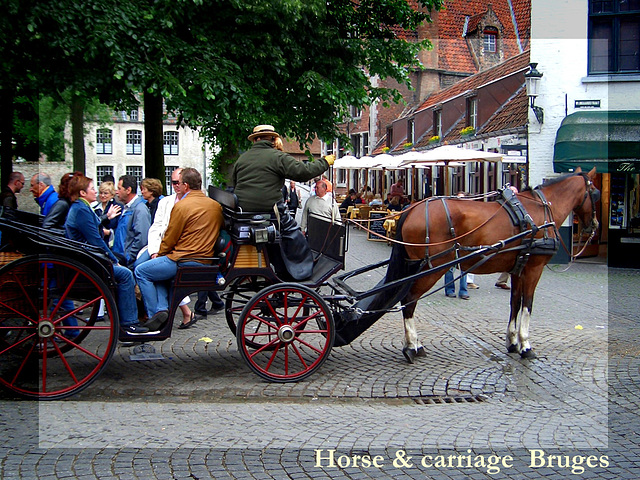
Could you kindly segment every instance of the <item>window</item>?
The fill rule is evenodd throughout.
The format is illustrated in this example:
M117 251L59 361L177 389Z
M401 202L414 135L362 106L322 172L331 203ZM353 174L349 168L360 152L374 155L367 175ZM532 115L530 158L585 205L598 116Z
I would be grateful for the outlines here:
M467 126L472 127L475 129L477 128L477 98L467 98Z
M136 109L137 110L132 110L130 113L130 120L133 121L138 121L138 110Z
M134 176L139 186L141 181L143 178L143 174L142 167L140 166L127 166L126 169L126 174Z
M98 129L96 139L96 154L112 154L112 131L109 129Z
M165 166L165 183L166 191L169 195L170 194L172 193L171 184L171 176L174 170L178 168L179 167L173 166Z
M589 74L607 73L611 74L640 72L640 0L589 0Z
M407 123L407 143L409 143L413 144L415 139L415 123L414 119L410 119Z
M352 119L359 118L361 118L362 114L362 110L360 108L351 105L350 107L349 105L349 112Z
M326 155L330 155L334 154L334 143L332 142L328 143L323 141L324 149L325 152L326 150Z
M114 167L112 166L97 166L96 169L96 173L97 183L98 187L102 182L102 178L107 175L109 175L113 176L113 171Z
M351 135L351 143L353 155L359 158L368 154L369 144L369 133L367 132L360 133Z
M494 27L488 27L484 29L483 46L484 52L495 53L497 49L497 42L498 30Z
M393 129L392 127L388 127L386 131L386 147L388 148L392 148L393 146Z
M178 132L176 131L163 132L163 141L164 155L178 155Z
M434 136L438 136L442 141L442 112L441 110L437 110L435 111L434 112Z
M126 133L126 153L129 155L140 155L142 152L142 132L139 130L128 130Z

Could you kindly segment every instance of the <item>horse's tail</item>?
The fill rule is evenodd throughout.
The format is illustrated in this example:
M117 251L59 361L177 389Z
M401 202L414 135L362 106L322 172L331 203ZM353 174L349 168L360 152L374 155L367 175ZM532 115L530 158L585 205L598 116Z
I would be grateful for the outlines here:
M397 288L389 288L369 297L362 299L354 305L354 310L338 312L334 313L336 328L336 337L334 345L339 346L346 345L350 343L383 316L408 294L412 282L405 282ZM385 278L378 283L377 287L409 276L417 272L421 265L419 261L409 261L405 248L401 243L394 243L392 249L390 258ZM402 242L402 226L410 211L404 213L398 221L396 229L396 240ZM364 312L358 314L358 310Z

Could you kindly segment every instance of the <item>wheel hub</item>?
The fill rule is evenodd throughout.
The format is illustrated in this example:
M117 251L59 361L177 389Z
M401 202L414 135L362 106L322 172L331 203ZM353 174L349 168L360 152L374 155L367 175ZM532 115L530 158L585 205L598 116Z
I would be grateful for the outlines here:
M292 342L295 337L295 330L289 325L282 325L278 330L278 337L281 341L285 343L289 343Z
M40 338L50 338L54 336L55 330L54 324L52 322L45 320L46 321L41 321L38 325L38 333Z

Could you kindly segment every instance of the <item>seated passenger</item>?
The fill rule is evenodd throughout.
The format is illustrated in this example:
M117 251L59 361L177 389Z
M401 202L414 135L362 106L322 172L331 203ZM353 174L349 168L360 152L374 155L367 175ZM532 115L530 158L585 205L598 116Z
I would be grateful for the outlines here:
M252 134L248 136L248 140L253 142L253 146L239 157L233 168L232 179L239 205L244 211L257 212L272 212L277 205L281 240L279 245L268 245L268 252L277 274L283 278L287 275L296 280L302 280L311 276L313 269L313 258L311 250L299 229L294 217L289 213L282 199L282 187L286 178L303 183L321 174L328 169L335 159L333 155L312 162L300 161L284 152L275 148L274 142L280 138L272 125L260 125L255 127Z
M138 334L148 332L148 328L140 325L138 321L136 299L134 290L135 286L132 272L125 267L119 265L116 258L105 243L100 233L100 221L90 206L91 203L96 201L97 193L92 180L82 174L77 174L69 181L69 196L72 201L65 223L65 233L68 238L101 248L114 264L113 270L117 286L116 293L116 300L120 322L120 327L130 333Z
M149 318L148 327L154 330L162 326L168 318L169 298L169 282L176 276L179 260L191 257L213 257L215 244L224 223L222 208L218 202L207 197L201 189L202 179L199 172L192 168L186 168L181 171L179 179L181 187L182 198L172 209L169 222L156 257L138 265L134 270ZM189 328L196 323L197 319L193 313L189 321L180 323L179 329ZM186 265L192 264L201 265L202 261L185 262Z

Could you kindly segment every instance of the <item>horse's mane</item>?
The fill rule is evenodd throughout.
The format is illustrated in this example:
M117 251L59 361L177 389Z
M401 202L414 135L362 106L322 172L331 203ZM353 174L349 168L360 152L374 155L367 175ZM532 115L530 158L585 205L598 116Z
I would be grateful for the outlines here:
M544 182L536 187L537 188L554 185L563 181L570 177L581 176L585 179L587 179L587 173L583 172L575 172L571 173L568 173L548 180ZM527 189L523 190L524 191Z

